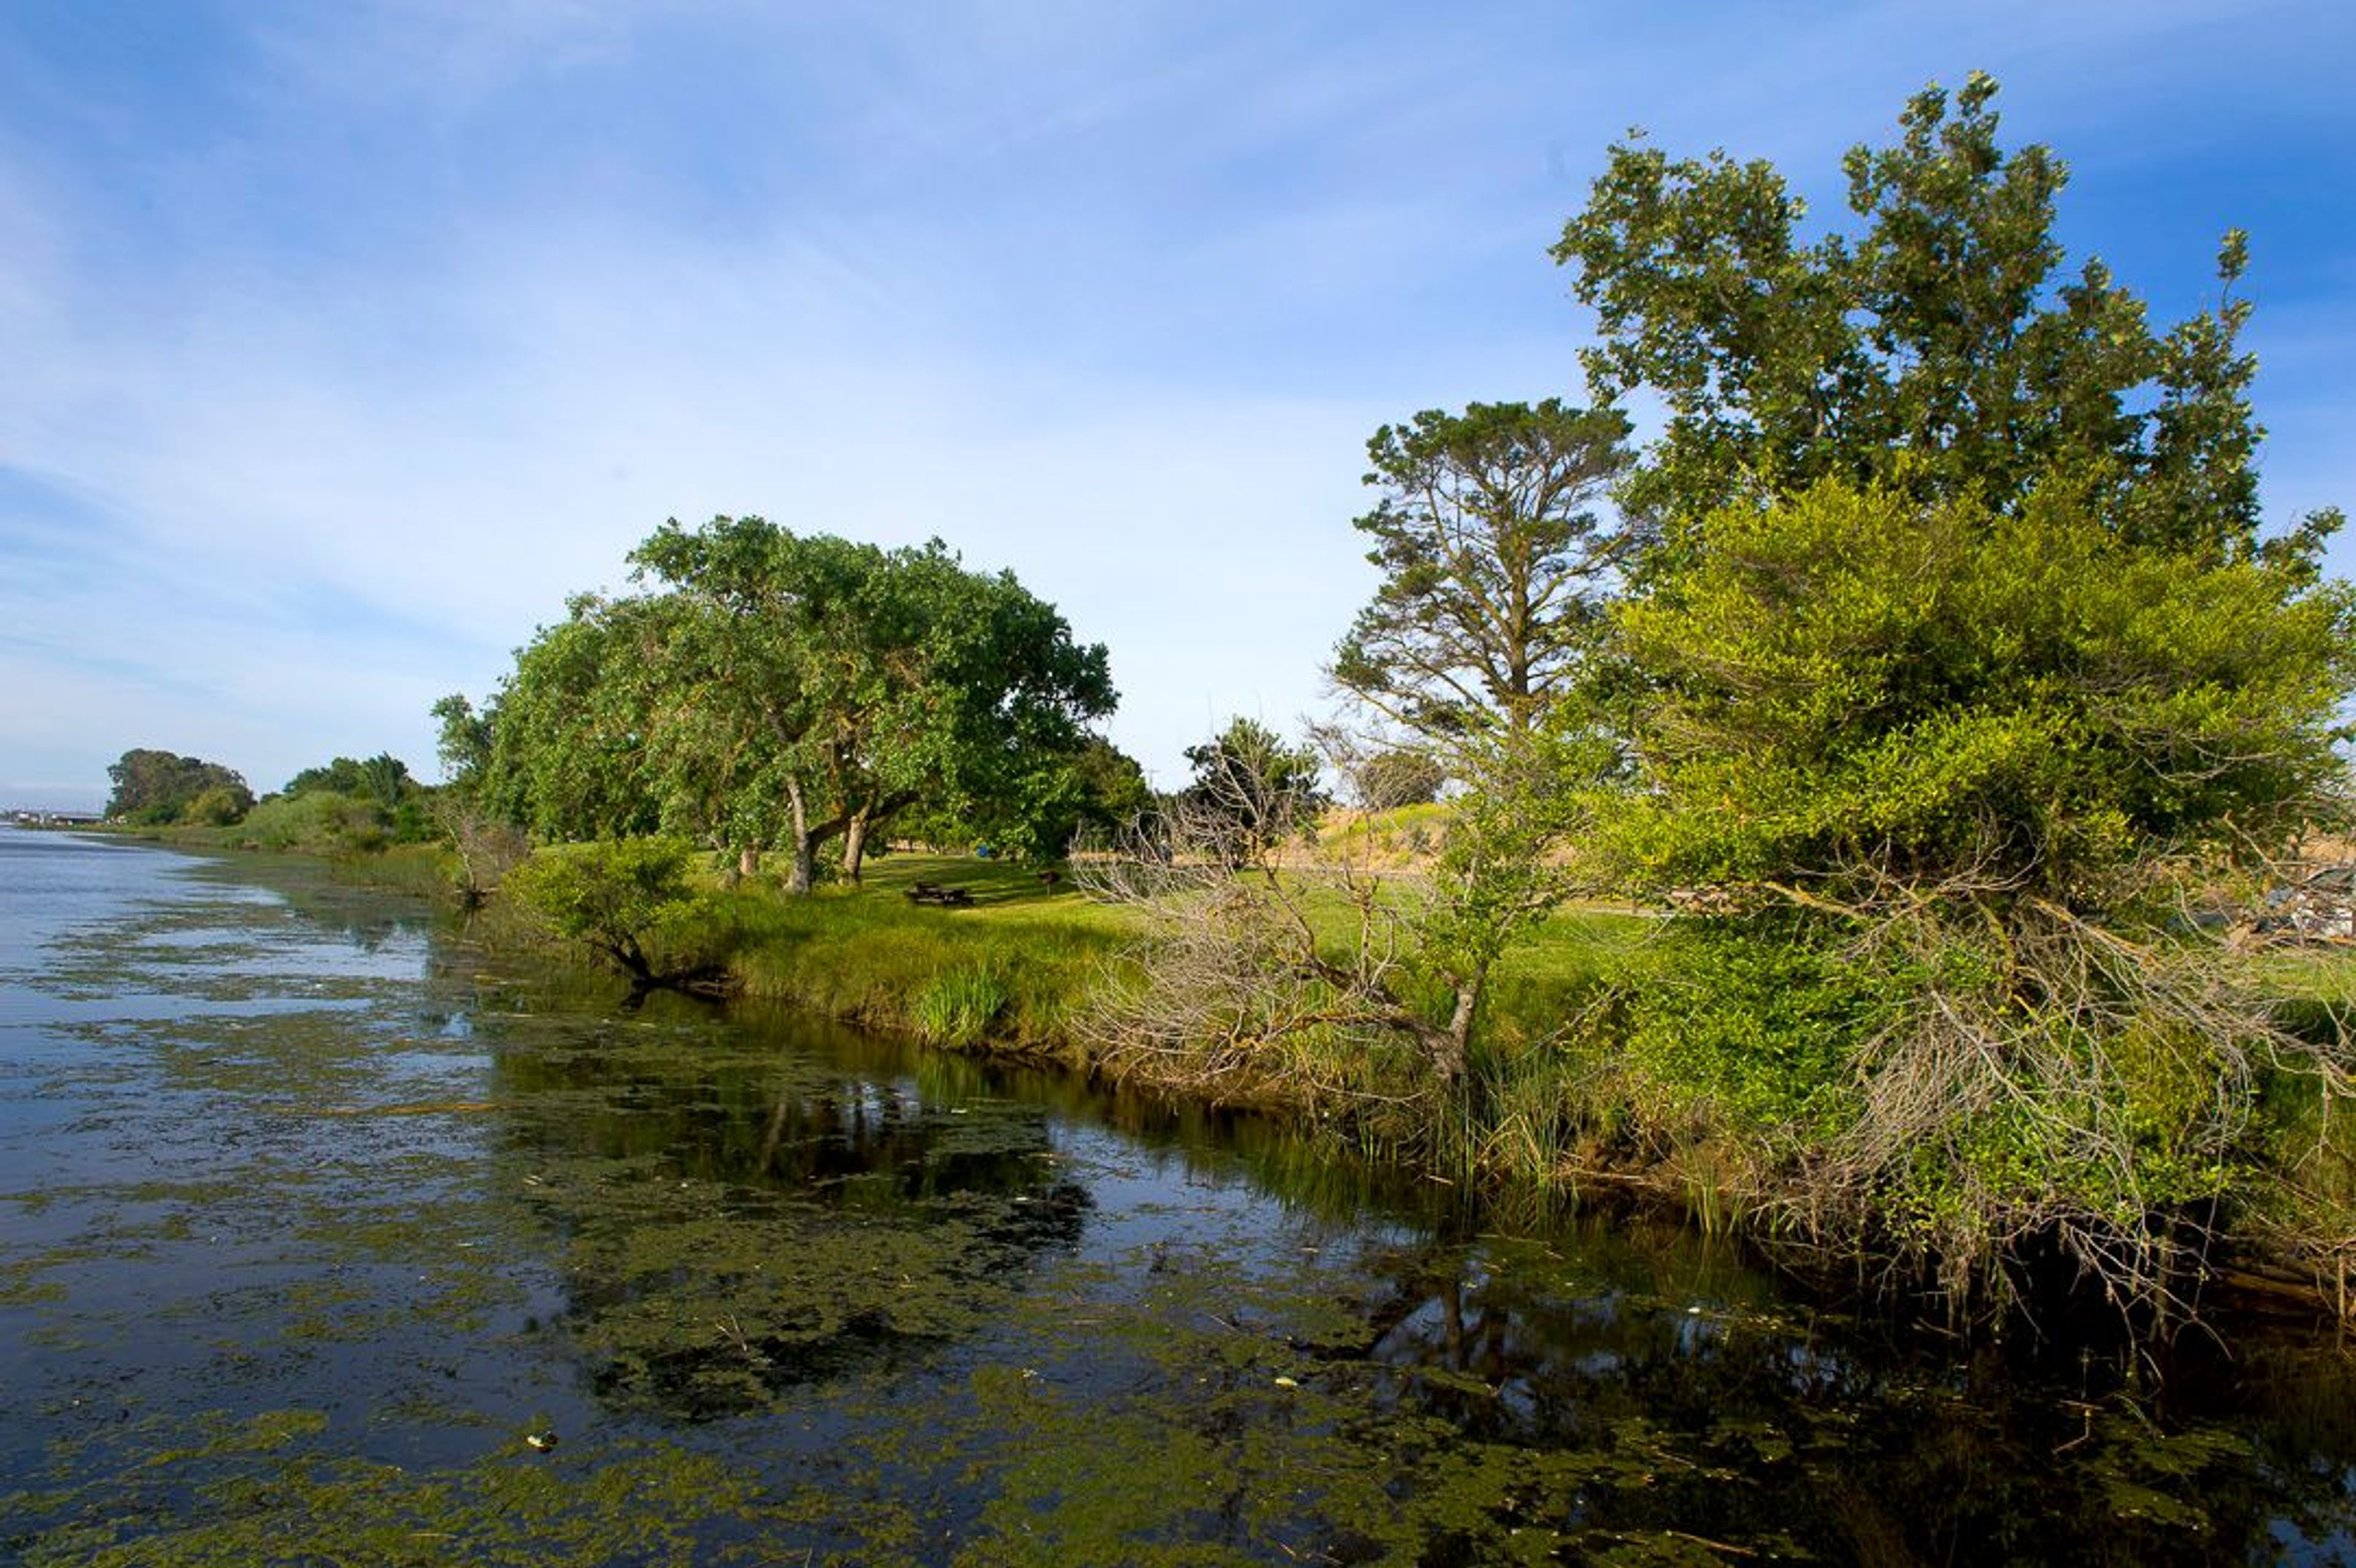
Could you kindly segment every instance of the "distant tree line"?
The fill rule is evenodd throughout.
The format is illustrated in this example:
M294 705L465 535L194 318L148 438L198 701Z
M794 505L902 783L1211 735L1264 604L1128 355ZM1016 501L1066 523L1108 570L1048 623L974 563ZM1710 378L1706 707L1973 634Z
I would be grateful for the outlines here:
M241 775L225 766L162 750L133 748L107 770L112 787L105 810L107 818L137 826L161 826L187 820L211 823L234 822L253 805L253 796Z
M112 819L140 827L187 826L240 829L240 840L261 848L332 852L372 849L391 843L421 842L440 836L431 813L433 792L411 774L404 762L386 752L360 761L343 756L298 772L282 790L257 800L241 775L220 764L152 749L133 749L108 770L115 786L105 814Z

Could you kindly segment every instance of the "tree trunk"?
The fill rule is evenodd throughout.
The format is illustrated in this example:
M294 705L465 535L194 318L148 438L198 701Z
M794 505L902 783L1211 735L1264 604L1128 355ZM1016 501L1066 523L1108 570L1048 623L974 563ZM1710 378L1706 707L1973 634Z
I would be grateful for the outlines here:
M735 874L736 880L750 880L757 874L761 850L755 846L748 844L740 847Z
M1453 1086L1462 1079L1469 1061L1469 1044L1489 964L1483 961L1476 965L1472 973L1458 981L1451 1020L1445 1030L1426 1035L1426 1044L1432 1056L1433 1064L1443 1083Z
M842 861L844 873L848 880L856 886L860 881L869 819L868 813L863 809L851 815L846 827Z
M792 817L792 833L794 844L793 864L787 886L791 893L807 896L811 891L815 880L814 849L815 844L809 826L807 805L799 781L788 779L788 789Z

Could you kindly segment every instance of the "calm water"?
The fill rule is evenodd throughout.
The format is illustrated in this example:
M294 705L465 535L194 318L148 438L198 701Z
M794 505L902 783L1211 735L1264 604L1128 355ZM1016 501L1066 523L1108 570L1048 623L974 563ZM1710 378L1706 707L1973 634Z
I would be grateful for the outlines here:
M2326 1333L2256 1333L2158 1388L2025 1346L1965 1357L1925 1336L1816 1312L1733 1256L1672 1230L1571 1225L1537 1239L1486 1235L1435 1187L1382 1193L1264 1128L1178 1119L1048 1078L994 1072L785 1019L658 998L636 1012L605 982L496 965L413 906L335 886L315 870L204 864L144 847L0 829L0 1563L626 1564L2254 1562L2356 1562L2356 1378Z

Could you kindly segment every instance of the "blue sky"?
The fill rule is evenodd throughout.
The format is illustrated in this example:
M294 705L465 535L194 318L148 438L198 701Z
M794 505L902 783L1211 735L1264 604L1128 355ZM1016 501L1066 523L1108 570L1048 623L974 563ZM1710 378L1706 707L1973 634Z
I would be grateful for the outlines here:
M1373 585L1354 535L1366 436L1384 421L1468 400L1576 395L1586 318L1545 254L1616 136L1640 123L1670 151L1770 156L1826 215L1838 211L1840 150L1887 137L1907 93L1983 68L1999 77L2008 137L2051 144L2073 168L2062 220L2073 253L2098 252L2169 322L2209 303L2218 233L2250 229L2270 514L2356 502L2356 8L2331 0L1765 5L1052 3L765 4L545 0L187 4L11 0L0 22L0 802L96 803L123 749L155 745L224 762L266 790L312 762L390 749L431 776L433 699L489 691L519 645L575 591L620 585L624 553L666 517L734 513L894 544L939 534L978 568L1010 568L1110 653L1124 700L1111 734L1171 784L1183 749L1238 711L1285 727L1324 706L1317 667Z

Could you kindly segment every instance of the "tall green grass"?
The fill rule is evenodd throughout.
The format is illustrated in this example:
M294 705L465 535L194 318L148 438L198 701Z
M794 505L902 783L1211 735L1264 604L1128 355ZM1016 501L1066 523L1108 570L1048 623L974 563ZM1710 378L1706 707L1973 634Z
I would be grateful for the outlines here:
M665 935L669 960L724 964L748 995L781 1000L861 1025L896 1030L957 1048L989 1046L1083 1061L1087 1054L1072 1026L1105 965L1117 963L1130 929L1123 918L1066 891L1043 886L1033 873L990 862L932 857L894 857L870 871L862 887L827 889L805 898L793 898L764 882L712 892L701 915ZM969 908L943 908L912 903L904 894L917 880L964 888L974 901Z

